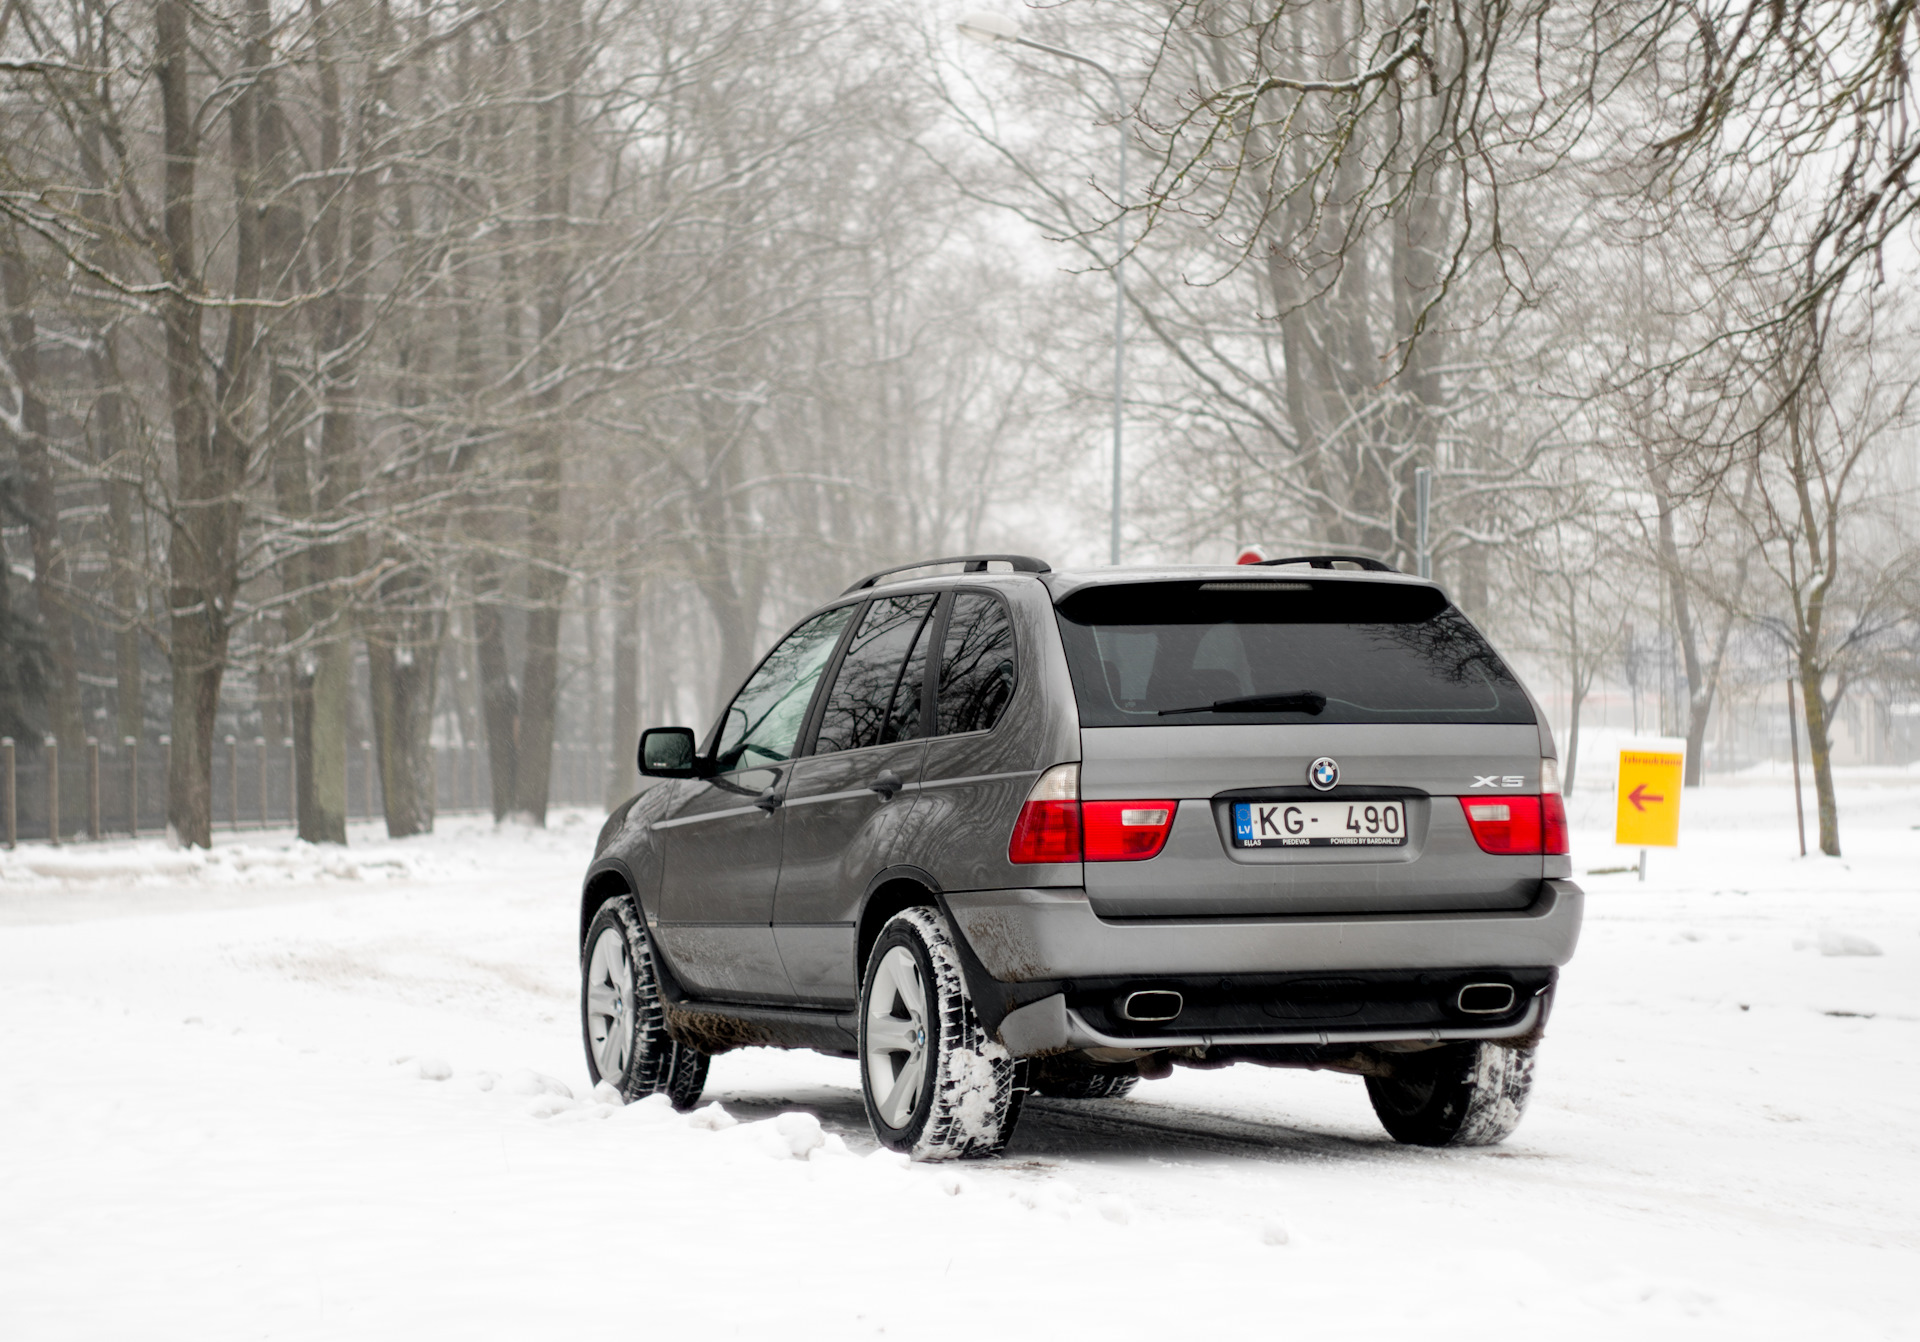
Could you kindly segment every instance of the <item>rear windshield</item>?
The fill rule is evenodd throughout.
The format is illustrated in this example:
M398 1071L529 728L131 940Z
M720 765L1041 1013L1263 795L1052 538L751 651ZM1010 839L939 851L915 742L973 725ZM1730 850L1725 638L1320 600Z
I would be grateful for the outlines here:
M1388 583L1217 581L1104 585L1081 590L1060 603L1058 614L1083 727L1257 723L1534 723L1532 707L1516 679L1476 629L1436 589Z

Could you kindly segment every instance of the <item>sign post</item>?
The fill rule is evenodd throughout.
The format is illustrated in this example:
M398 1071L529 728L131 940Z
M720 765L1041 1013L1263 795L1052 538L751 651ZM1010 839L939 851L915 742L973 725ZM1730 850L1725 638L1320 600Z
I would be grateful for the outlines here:
M1616 845L1640 847L1639 880L1645 881L1647 847L1677 847L1679 839L1680 807L1684 773L1685 741L1675 737L1629 741L1620 748L1616 795Z

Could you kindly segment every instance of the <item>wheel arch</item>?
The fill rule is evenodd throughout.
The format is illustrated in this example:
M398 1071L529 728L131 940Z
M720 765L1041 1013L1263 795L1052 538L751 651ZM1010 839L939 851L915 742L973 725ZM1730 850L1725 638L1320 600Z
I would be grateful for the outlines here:
M583 948L589 927L596 913L607 900L622 895L632 896L636 893L634 880L624 864L615 859L598 862L590 871L583 885L579 913L577 941Z
M886 922L896 914L909 908L922 906L936 908L940 906L938 882L923 869L909 866L892 866L881 872L869 883L856 927L854 977L856 985L863 981L868 957Z

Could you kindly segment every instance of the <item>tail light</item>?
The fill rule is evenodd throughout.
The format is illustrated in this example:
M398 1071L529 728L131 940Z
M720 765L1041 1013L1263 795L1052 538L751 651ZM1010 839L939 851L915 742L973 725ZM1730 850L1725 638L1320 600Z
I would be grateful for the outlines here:
M1154 801L1087 802L1082 804L1086 861L1137 861L1153 858L1164 848L1177 810L1177 802L1170 800Z
M1018 817L1009 844L1009 860L1016 864L1145 860L1157 856L1164 847L1178 808L1174 800L1080 802L1078 765L1066 763L1047 770L1033 785Z
M1077 762L1048 768L1035 782L1020 812L1009 845L1009 860L1015 864L1070 863L1082 861L1081 811L1078 799L1079 771Z
M1567 817L1559 783L1557 760L1543 757L1541 764L1542 816L1542 852L1548 855L1565 855L1571 852Z
M1542 795L1542 852L1548 855L1565 855L1570 853L1569 828L1563 799L1557 792Z
M1566 816L1561 798L1556 792L1542 795L1511 796L1499 799L1467 797L1459 798L1470 828L1479 847L1487 853L1529 855L1564 854L1569 851Z

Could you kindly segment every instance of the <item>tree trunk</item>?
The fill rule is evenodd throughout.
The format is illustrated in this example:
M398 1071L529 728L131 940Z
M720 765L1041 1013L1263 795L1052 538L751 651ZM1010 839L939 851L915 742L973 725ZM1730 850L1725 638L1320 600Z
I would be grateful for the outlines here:
M542 420L527 439L530 488L527 545L532 560L527 575L528 612L517 743L513 813L531 824L544 825L548 805L558 686L558 645L563 601L569 579L562 565L561 538L564 431L557 383L549 376L549 388L534 397ZM574 113L567 70L579 18L570 5L558 4L530 46L531 83L539 97L534 114L535 171L541 176L539 278L535 294L540 368L551 376L560 354L554 346L566 308L568 280L564 221L571 207L574 137Z
M617 602L612 661L612 713L605 792L606 805L611 808L631 795L637 755L639 674L640 594L636 585L614 584Z
M510 672L505 623L506 611L499 599L497 567L489 556L475 561L475 600L472 608L476 658L479 670L481 707L487 747L492 812L497 823L506 819L513 809L518 759L520 695Z
M464 625L457 610L449 610L443 644L449 654L439 658L446 680L445 689L458 724L461 744L464 749L479 749L485 740L475 691L478 681L471 628L472 610L468 608Z
M116 731L121 738L140 738L145 727L139 598L141 559L135 521L136 488L131 479L131 454L125 441L125 420L121 394L117 388L103 393L96 402L95 413L102 469L109 472L107 534L111 594L115 615L114 641L116 680ZM95 357L96 379L118 381L117 360L112 357L112 337L103 331L96 336L104 353Z
M291 546L276 564L286 600L281 618L289 653L286 659L290 735L294 744L294 810L297 835L306 843L346 843L346 747L344 723L351 669L349 645L334 632L339 622L338 601L325 587L336 575L331 549L302 537L296 525ZM312 404L285 330L269 331L265 343L271 362L267 380L267 427L270 475L278 511L293 523L313 523L317 508L305 426ZM300 256L307 220L287 181L295 145L278 103L275 74L269 67L258 80L262 196L261 223L264 268L282 296L304 270ZM264 49L272 20L264 0L250 0L251 38Z
M51 728L61 747L77 756L83 750L85 734L80 702L73 603L69 600L69 577L48 438L48 411L39 389L38 330L34 315L27 258L20 250L17 235L0 244L0 294L6 306L6 352L17 391L17 433L12 434L22 477L20 499L26 518L33 564L33 592L54 675L46 701Z
M174 676L169 824L180 843L211 846L213 733L227 658L239 572L242 493L252 446L241 435L255 352L256 312L246 301L258 296L261 274L261 220L257 205L257 85L243 81L226 110L234 197L231 293L242 302L228 310L224 344L209 401L201 367L200 320L193 304L174 294L161 302L168 329L167 349L176 438L177 484L169 555L171 655ZM174 284L191 292L203 287L193 269L192 201L199 148L192 126L188 74L188 8L178 0L158 0L158 73L163 105L168 262ZM265 43L256 43L248 58L254 69L266 64Z
M512 812L515 817L533 825L544 826L549 795L558 679L558 636L566 577L546 566L536 566L528 576L529 599L533 606L528 615Z
M299 837L311 843L346 844L348 747L347 721L351 689L352 647L344 636L334 636L311 648L310 659L301 664L294 692L296 775L299 781Z
M558 647L562 605L569 578L560 566L561 455L557 425L542 430L530 464L533 482L527 533L528 549L536 561L528 566L526 635L518 714L511 814L527 823L544 827L548 804L558 687Z
M168 401L176 461L176 486L168 548L169 657L172 673L171 745L167 808L169 834L178 842L210 848L212 815L211 756L213 724L226 657L228 630L224 619L225 517L231 502L225 466L212 439L212 414L202 366L202 309L185 295L199 288L193 213L199 147L189 80L189 6L182 0L155 0L155 71L162 109L164 273L174 289L157 300L163 319Z
M1819 845L1822 852L1832 858L1841 856L1831 758L1829 711L1831 706L1824 694L1824 675L1802 651L1798 664L1810 759L1813 768L1819 826Z
M45 676L42 647L37 637L13 611L10 574L6 563L0 563L0 735L24 736L28 728L28 713L43 701Z
M1829 720L1833 705L1824 695L1826 669L1821 660L1827 598L1837 577L1839 565L1837 501L1823 478L1820 491L1825 508L1815 503L1812 476L1822 473L1818 447L1808 442L1815 434L1804 404L1796 403L1788 416L1789 468L1798 514L1796 544L1804 544L1809 582L1791 591L1795 608L1795 652L1808 734L1809 755L1814 768L1821 849L1827 856L1840 857L1836 802L1832 780Z
M1585 695L1577 686L1570 696L1570 717L1567 756L1561 786L1563 796L1571 797L1574 792L1579 755L1581 716Z
M438 692L440 656L448 622L446 601L416 554L403 542L386 545L382 565L393 572L373 598L363 624L369 663L370 710L388 834L391 839L432 832L437 810L437 768L431 733ZM430 368L432 339L422 340L412 312L395 312L388 320L396 336L395 371L399 403L406 413L418 407L418 387ZM401 174L389 192L400 237L413 238L419 230L409 181ZM411 470L386 474L383 485L403 502L416 490ZM425 456L425 442L409 433L407 457ZM385 108L389 95L376 86L376 106ZM415 41L425 34L425 16L416 25ZM370 239L358 244L361 251L370 253ZM370 221L370 210L357 217Z
M316 265L334 292L319 308L317 342L321 365L320 482L315 503L319 517L336 522L358 502L359 472L357 422L352 399L357 360L355 350L364 311L363 289L374 180L372 173L358 170L345 191L330 191L317 216L314 237ZM318 643L305 734L312 763L312 786L301 791L312 807L311 825L302 820L303 838L310 827L315 842L346 843L348 739L352 660L350 634L353 613L334 584L362 570L363 547L357 539L317 546L311 559L312 623ZM320 163L323 172L336 175L344 169L344 116L338 73L332 51L333 19L317 2L312 7L319 23L314 50L320 109ZM366 96L369 107L379 100L377 86Z
M383 788L385 817L389 838L401 838L432 831L436 810L437 773L430 735L438 680L440 638L439 617L432 611L385 622L368 636L370 702L377 757Z
M129 440L127 384L121 372L118 339L110 319L94 324L87 355L95 396L90 424L95 457L106 480L109 586L114 619L116 738L140 738L145 721L141 648L140 584L145 563L135 521L140 505L137 482L138 456ZM82 168L91 191L80 208L102 238L112 235L110 200L114 185L102 159L106 128L98 116L87 121L78 140ZM116 269L116 250L110 243L101 245L97 259L104 268ZM89 63L105 64L105 33L90 49Z
M1686 742L1683 787L1696 787L1700 784L1704 736L1710 720L1716 677L1705 673L1699 649L1699 633L1691 601L1690 580L1678 548L1672 500L1666 470L1655 461L1649 449L1647 474L1654 491L1657 511L1657 546L1674 626L1681 653L1686 683Z

